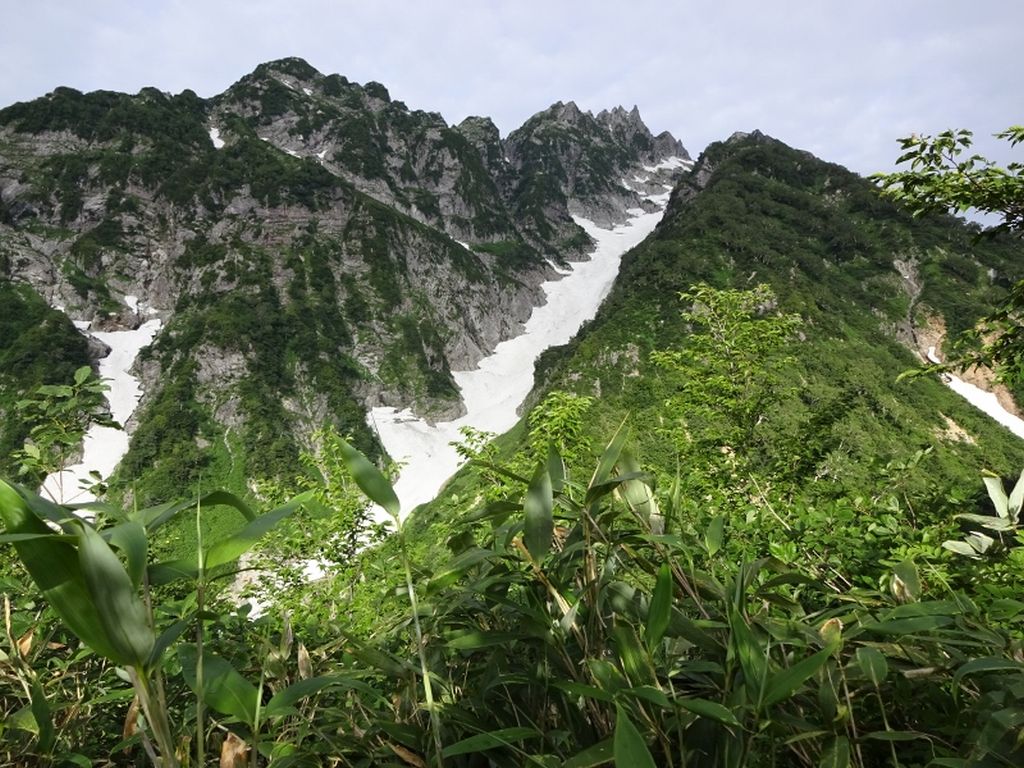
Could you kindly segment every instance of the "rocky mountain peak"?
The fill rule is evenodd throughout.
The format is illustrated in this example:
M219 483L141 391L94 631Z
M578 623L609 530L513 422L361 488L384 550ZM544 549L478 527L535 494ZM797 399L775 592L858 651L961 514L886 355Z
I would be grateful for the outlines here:
M259 78L276 75L290 77L306 82L311 82L323 78L323 74L303 59L299 57L286 57L261 64L253 71L252 77Z
M494 148L500 148L501 139L499 129L489 117L469 116L454 128L467 139L480 153L484 157L488 156Z
M559 101L554 104L547 110L539 114L539 116L549 116L560 122L571 124L575 124L579 123L588 117L593 119L593 116L588 112L582 111L574 101L564 102Z
M597 114L596 121L612 134L616 141L622 144L648 150L645 159L653 162L673 156L688 160L690 157L685 148L670 132L665 131L654 137L640 115L639 108L635 104L630 111L618 105L610 110L603 110Z

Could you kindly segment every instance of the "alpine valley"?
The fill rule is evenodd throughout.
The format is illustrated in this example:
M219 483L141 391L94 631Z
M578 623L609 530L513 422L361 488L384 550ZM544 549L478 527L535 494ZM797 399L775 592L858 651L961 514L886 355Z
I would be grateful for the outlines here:
M101 510L150 508L119 523L153 530L184 509L170 503L222 488L222 516L176 518L149 547L107 531L137 591L167 589L156 650L178 647L173 665L93 647L133 677L129 720L102 728L117 737L91 752L74 710L45 726L39 676L1 690L20 742L83 765L130 748L138 761L173 750L141 677L167 674L180 698L191 688L204 705L161 704L183 724L181 763L204 744L248 743L252 761L278 765L1011 765L1020 760L1021 630L1019 516L1024 485L1007 498L1000 479L1024 468L1015 394L986 370L900 376L954 350L952 342L998 308L1024 273L1022 240L941 214L915 217L863 177L756 131L723 137L693 159L671 132L651 133L635 106L592 113L559 101L504 136L486 116L448 125L440 114L408 108L379 83L358 84L290 57L261 65L219 95L56 91L0 110L0 473L36 490L47 473L30 468L33 392L68 393L119 353L117 334L137 333L126 362L142 396L125 410L126 453L98 488ZM270 574L260 596L293 616L265 615L263 641L242 642L253 616L204 613L204 599L238 600L227 566L294 508L284 502L303 491L306 507L242 562ZM982 472L1002 518L989 563L963 544L961 525L985 517ZM385 520L398 504L378 468L397 481L403 508L392 537L377 529L346 468ZM87 579L87 523L63 520L37 497L41 515L78 537ZM33 610L17 607L6 637L23 646ZM224 534L229 544L207 551L217 586L205 580L204 541ZM996 395L1002 425L966 400ZM214 645L205 689L195 655ZM12 541L25 548L52 534L44 527ZM52 675L46 685L65 698L73 683ZM195 646L178 641L186 623L197 631ZM139 581L147 555L165 561ZM115 681L105 661L87 674ZM249 505L277 509L247 521ZM63 446L69 463L82 455L77 443ZM203 587L174 590L183 575ZM289 668L295 636L305 644ZM204 732L204 716L226 724Z

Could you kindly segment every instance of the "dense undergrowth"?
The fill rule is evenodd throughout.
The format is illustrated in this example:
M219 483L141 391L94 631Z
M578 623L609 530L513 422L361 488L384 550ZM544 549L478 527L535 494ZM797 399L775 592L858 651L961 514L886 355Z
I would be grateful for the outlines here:
M699 285L689 294L692 343L658 361L668 393L664 435L639 435L631 416L595 447L592 398L557 390L545 397L518 431L495 443L471 431L460 449L474 464L451 483L439 503L399 522L397 502L385 476L333 432L322 432L296 483L263 486L263 497L284 501L260 516L224 492L146 509L96 506L91 524L25 490L3 486L5 537L29 572L5 565L6 622L1 669L4 761L13 764L267 765L818 766L1000 766L1020 764L1024 685L1019 518L1024 482L1007 496L999 480L984 481L996 513L979 486L923 487L909 480L933 450L879 467L857 494L808 492L757 436L759 417L776 397L798 320L771 310L768 292L718 291ZM261 540L264 554L243 563L317 556L328 563L329 578L305 589L295 571L268 586L277 603L256 620L230 584L238 560ZM679 457L676 467L648 471L632 455L641 437L660 440ZM351 481L396 519L392 534L366 550L370 518ZM976 558L958 556L942 545L981 525L995 544ZM706 375L697 380L685 374L698 363Z
M1008 766L1024 764L1024 603L1020 598L1024 450L932 379L895 380L915 359L892 338L945 316L952 335L999 301L1016 274L1015 248L1000 240L977 245L969 231L938 220L912 220L843 170L757 136L710 147L652 239L626 256L621 279L597 319L571 344L544 357L537 401L517 428L500 437L468 431L459 449L470 461L435 502L402 518L387 479L332 428L314 434L312 449L280 444L270 390L243 390L246 407L265 410L248 432L205 433L204 413L169 406L195 402L193 369L169 367L158 427L174 433L178 454L140 426L123 478L124 507L97 503L87 510L54 505L24 488L0 484L1 541L17 556L0 560L5 622L0 647L0 763L16 765L522 766ZM164 345L186 344L190 323L215 318L230 340L254 349L262 376L284 378L282 329L198 298ZM332 297L312 294L326 256L312 243L292 243L297 276L289 295L302 317L285 317L294 336L333 337L344 322ZM274 466L247 502L211 487L241 487L250 475L229 458L244 451ZM371 510L355 486L395 518L389 533L371 525ZM199 242L185 254L197 263L222 257ZM890 268L895 253L922 278L908 281ZM223 455L199 457L197 436L210 437ZM305 561L318 560L327 577L307 584ZM431 346L422 329L409 327L408 347ZM156 482L132 488L132 476L157 469ZM256 578L241 592L235 583L239 568ZM704 167L706 187L688 190ZM263 602L258 617L246 589ZM186 502L166 499L195 488ZM281 309L267 296L267 316Z

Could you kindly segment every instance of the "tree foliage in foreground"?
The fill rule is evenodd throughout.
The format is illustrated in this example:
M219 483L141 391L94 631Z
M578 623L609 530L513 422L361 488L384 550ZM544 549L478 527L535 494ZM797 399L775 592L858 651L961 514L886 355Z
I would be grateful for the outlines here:
M909 163L909 169L873 177L890 197L909 207L917 215L930 212L965 212L971 209L1001 217L1002 221L992 232L1005 232L1019 238L1024 232L1024 162L1010 162L1003 168L977 154L964 156L972 145L973 135L968 129L942 132L936 136L914 135L899 141L904 152L897 160L898 164ZM1015 283L1001 305L965 335L957 358L950 365L961 367L985 365L994 368L1003 381L1018 385L1024 382L1024 327L1021 319L1024 312L1024 280ZM1024 141L1024 126L1014 126L995 135L1015 147Z
M1019 601L1020 534L971 560L944 550L950 519L895 490L905 469L890 466L864 499L839 499L813 507L767 491L754 502L694 449L681 471L704 474L700 498L688 498L682 482L660 489L627 450L628 428L622 425L589 464L579 423L590 413L586 398L552 393L530 424L532 446L504 465L491 450L480 454L498 492L480 489L445 528L444 544L424 552L387 479L368 459L334 434L316 458L329 492L319 500L316 488L261 515L222 491L180 503L126 511L95 503L91 522L24 489L0 484L4 540L12 545L49 608L39 612L31 592L9 579L4 588L13 598L0 658L3 759L99 766L147 761L160 768L183 765L286 766L641 766L948 766L984 768L1020 764L1024 729L1024 603ZM686 374L671 408L693 411L707 450L749 438L796 318L774 315L768 293L717 291L698 285L687 315L700 328L684 356L666 356L670 377ZM232 579L239 557L286 519L313 520L327 501L354 531L366 516L335 472L344 467L364 494L395 518L396 535L360 556L363 584L337 586L337 611L308 614L293 600L291 620L271 615L252 622L230 596L216 600L218 586ZM195 523L197 542L192 557L167 558L158 541L174 518ZM204 537L204 519L225 504L238 511L240 523L224 537ZM987 479L997 521L1018 510L1024 485L1008 495ZM708 422L715 393L727 393L724 422ZM349 610L371 607L375 622L359 630Z

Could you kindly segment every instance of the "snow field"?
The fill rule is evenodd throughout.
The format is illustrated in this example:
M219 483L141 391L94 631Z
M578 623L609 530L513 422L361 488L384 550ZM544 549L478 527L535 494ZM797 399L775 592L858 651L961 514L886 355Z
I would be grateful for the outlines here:
M521 335L499 344L491 355L483 359L475 370L452 372L467 411L460 419L431 425L410 411L381 406L371 410L369 422L376 430L387 451L402 467L395 488L405 515L417 506L432 499L463 462L450 443L461 441L460 427L467 426L500 434L513 427L519 417L517 410L533 387L535 361L546 348L568 342L586 320L593 318L616 277L623 254L651 233L663 212L645 213L640 209L634 209L628 222L611 230L602 229L590 221L577 217L573 218L597 243L588 261L577 263L559 279L542 283L546 303L534 309ZM385 511L376 509L377 521L388 521Z
M151 342L161 326L161 320L153 318L137 329L128 331L96 332L90 334L110 347L110 353L99 363L99 377L105 380L110 388L107 395L112 417L123 426L135 411L142 394L139 381L129 373L140 350ZM59 502L68 503L83 503L95 500L95 495L80 488L80 481L88 480L90 471L97 471L104 480L110 476L128 449L129 439L126 431L93 425L86 433L83 444L82 461L47 477L42 488L42 493ZM125 302L137 312L138 298L125 296ZM83 321L76 321L75 325L84 331L89 324Z
M941 378L948 387L991 418L1007 428L1016 436L1024 438L1024 420L1008 412L999 402L995 394L982 389L959 378L945 373ZM936 354L936 348L931 346L926 356L928 361L937 364L942 362Z

